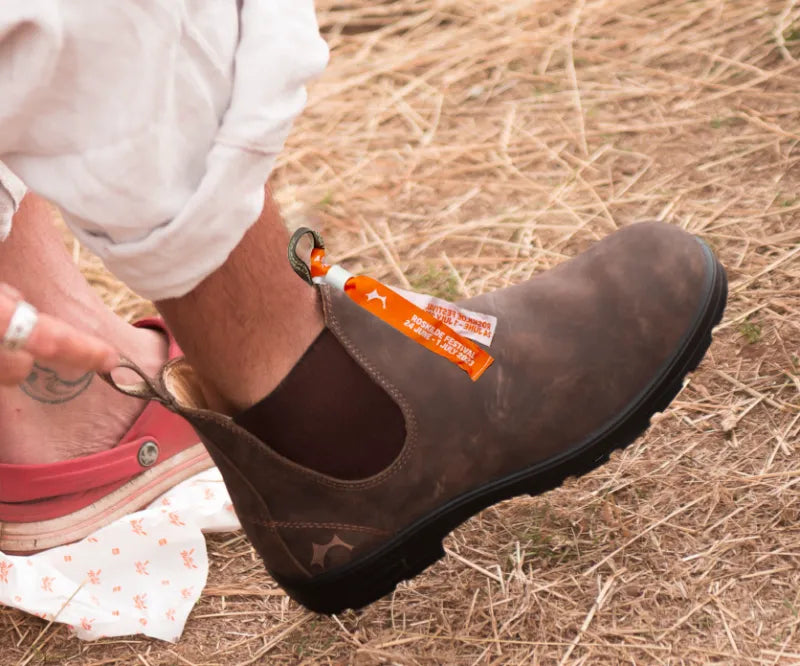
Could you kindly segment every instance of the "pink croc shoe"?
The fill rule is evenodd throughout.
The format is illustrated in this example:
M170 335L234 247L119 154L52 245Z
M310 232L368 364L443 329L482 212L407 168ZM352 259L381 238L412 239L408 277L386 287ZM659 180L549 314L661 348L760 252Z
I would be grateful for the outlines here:
M158 403L150 402L117 446L104 452L51 464L29 465L0 464L0 551L8 553L30 553L77 541L122 516L140 509L181 481L212 466L212 461L190 425ZM162 330L169 339L169 358L183 355L160 319L144 319L135 326Z

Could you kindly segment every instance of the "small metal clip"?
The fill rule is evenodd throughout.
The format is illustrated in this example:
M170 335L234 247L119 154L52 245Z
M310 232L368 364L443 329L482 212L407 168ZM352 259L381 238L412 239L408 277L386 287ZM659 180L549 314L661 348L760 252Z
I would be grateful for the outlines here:
M310 268L297 254L297 245L304 236L309 234L312 236L314 249L324 249L324 243L320 234L314 230L306 227L299 227L293 234L290 239L288 247L288 258L290 264L299 277L300 277L309 284L314 285Z

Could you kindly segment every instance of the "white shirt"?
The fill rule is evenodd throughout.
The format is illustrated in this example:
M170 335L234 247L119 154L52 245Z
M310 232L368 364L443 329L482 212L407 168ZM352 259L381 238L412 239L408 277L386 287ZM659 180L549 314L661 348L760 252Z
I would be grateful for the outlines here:
M263 202L263 187L295 119L306 103L305 83L324 69L329 53L318 31L311 0L5 0L0 13L0 159L30 188L60 206L76 237L102 258L110 270L141 295L155 300L183 295L222 264L260 212ZM0 217L18 204L19 186L0 170Z

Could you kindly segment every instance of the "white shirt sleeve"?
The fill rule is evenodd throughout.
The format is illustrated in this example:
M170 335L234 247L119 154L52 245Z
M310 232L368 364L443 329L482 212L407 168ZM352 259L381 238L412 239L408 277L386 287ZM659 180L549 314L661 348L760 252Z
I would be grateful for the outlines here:
M49 85L60 37L56 25L42 8L19 0L7 0L0 13L0 155L16 151L23 145L26 128L31 109L36 104L37 88ZM24 184L4 163L0 162L0 241L6 240L11 228L12 218L27 190Z
M135 291L154 300L183 295L221 265L259 214L263 203L263 187L295 119L306 103L305 83L324 69L329 52L318 31L312 0L175 1L169 0L3 0L0 27L0 158L33 190L60 205L74 233Z

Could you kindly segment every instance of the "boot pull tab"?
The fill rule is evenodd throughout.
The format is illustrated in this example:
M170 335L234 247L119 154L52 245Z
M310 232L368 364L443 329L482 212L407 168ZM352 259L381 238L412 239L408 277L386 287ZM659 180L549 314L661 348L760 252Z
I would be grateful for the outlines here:
M291 266L300 278L310 285L314 284L310 266L300 258L297 252L297 246L304 236L308 235L312 236L313 250L324 250L325 246L322 238L320 234L314 230L306 227L300 227L291 236L288 247L288 258Z
M151 400L156 401L168 407L174 403L174 399L137 365L125 357L121 357L116 369L122 368L130 370L140 377L142 381L134 384L120 384L113 376L113 371L108 373L98 372L98 376L116 390L125 395L145 400Z

